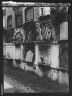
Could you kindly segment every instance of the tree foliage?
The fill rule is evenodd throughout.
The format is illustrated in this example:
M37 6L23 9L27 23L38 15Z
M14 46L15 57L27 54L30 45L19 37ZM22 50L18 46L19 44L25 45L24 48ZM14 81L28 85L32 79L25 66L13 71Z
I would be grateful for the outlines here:
M61 23L68 20L68 7L66 6L62 6L64 5L60 6L62 5L58 6L60 5L52 7L51 6L51 10L52 22L54 26L57 26L61 24L59 23Z

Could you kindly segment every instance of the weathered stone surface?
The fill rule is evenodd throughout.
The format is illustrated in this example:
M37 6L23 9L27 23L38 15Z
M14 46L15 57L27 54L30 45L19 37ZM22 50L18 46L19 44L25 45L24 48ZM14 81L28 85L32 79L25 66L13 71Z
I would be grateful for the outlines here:
M60 47L61 45L60 50L60 67L62 67L68 69L69 65L68 64L68 45L66 44L61 44Z

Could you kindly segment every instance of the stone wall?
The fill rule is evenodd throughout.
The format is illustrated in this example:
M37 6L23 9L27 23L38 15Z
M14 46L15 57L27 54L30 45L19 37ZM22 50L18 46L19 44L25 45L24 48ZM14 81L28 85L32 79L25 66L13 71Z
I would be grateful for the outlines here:
M57 68L59 67L59 44L50 44L46 43L48 44L42 44L36 45L36 51L35 49L36 53L35 51L36 54L35 61L36 65L38 63L46 64L52 67Z
M68 43L63 43L65 44L60 44L60 67L68 69L69 65L68 64Z

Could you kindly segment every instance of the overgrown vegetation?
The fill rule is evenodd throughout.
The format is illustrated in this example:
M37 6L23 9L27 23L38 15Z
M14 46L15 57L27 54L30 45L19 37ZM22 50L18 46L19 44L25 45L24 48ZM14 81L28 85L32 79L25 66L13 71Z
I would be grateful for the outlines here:
M40 77L38 75L33 72L27 71L22 70L18 68L16 68L12 66L13 67L9 67L8 66L7 71L3 72L6 74L10 77L25 85L25 86L29 86L34 90L40 92L68 92L69 90L67 86L66 85L62 85L60 84L56 81L52 81L52 80L48 78L49 79Z
M63 6L55 6L57 7L52 7L51 10L51 14L53 18L52 21L53 25L56 26L60 25L60 23L64 22L62 21L67 21L68 19L68 7L66 6L67 7Z

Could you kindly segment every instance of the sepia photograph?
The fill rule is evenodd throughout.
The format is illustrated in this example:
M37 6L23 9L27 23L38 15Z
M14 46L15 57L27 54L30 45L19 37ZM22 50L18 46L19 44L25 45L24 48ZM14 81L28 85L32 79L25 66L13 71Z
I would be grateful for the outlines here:
M6 2L2 2L3 22L3 90L2 94L5 93L64 93L62 92L67 93L69 92L69 73L68 54L68 25L69 17L68 19L69 14L68 13L70 4L68 3L38 3L30 2L32 3L26 2L12 2L8 1L6 4Z

